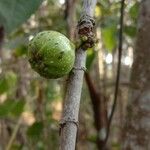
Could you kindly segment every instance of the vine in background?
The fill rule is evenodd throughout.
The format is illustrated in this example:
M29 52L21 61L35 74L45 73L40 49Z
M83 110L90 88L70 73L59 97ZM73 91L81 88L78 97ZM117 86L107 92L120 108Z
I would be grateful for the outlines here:
M119 25L120 23L119 36L118 51L118 60L117 71L116 82L114 95L114 99L111 112L110 116L108 120L107 132L106 134L105 143L105 147L108 140L110 131L110 129L111 124L114 114L117 103L117 98L119 86L120 78L121 62L122 55L122 51L123 35L123 26L124 12L124 8L125 0L123 0L121 1L120 16L120 21Z

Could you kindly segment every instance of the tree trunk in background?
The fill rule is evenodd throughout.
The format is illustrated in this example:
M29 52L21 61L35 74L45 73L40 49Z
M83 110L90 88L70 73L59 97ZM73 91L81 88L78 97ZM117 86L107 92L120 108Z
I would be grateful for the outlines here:
M141 3L140 15L139 18L138 31L136 44L135 48L135 52L134 57L135 55L131 76L131 82L130 97L128 105L127 115L125 129L125 138L124 142L123 147L124 150L150 150L150 0L143 0Z
M67 32L69 33L67 33L69 37L70 40L74 40L75 34L75 22L76 14L75 16L76 12L76 10L75 3L76 5L76 0L66 0L66 4L65 17L67 20Z
M107 111L105 109L106 107L104 105L104 101L105 97L99 92L98 91L95 86L92 80L91 79L93 78L91 78L89 73L85 73L85 78L89 91L92 104L94 116L94 124L97 131L97 146L98 150L103 150L105 143L105 139L106 127Z

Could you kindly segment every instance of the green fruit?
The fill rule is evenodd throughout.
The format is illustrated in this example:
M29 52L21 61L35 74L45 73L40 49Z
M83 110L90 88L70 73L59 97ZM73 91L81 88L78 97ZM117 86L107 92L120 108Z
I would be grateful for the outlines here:
M74 44L69 41L69 39L62 34L58 32L54 31L45 31L38 33L29 43L29 49L28 53L29 61L31 65L32 68L42 76L46 78L59 78L69 73L71 70L74 64L75 54L75 48Z

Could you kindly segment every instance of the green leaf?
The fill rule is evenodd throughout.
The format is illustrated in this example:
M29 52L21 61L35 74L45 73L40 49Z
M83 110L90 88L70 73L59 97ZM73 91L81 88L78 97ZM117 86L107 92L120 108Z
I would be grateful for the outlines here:
M27 47L25 45L21 45L17 48L16 48L14 53L16 57L18 57L23 56L27 54Z
M0 0L0 19L1 25L3 25L6 31L6 32L10 33L11 32L18 27L28 19L31 15L32 14L37 10L40 5L42 1L43 0Z
M9 89L10 90L14 89L16 85L17 81L17 75L12 71L8 71L5 76L5 78L7 82Z
M9 88L9 86L6 79L5 78L1 78L3 79L0 79L0 94L2 94L6 92Z
M135 26L125 26L124 29L125 34L126 34L132 38L136 36L136 32L137 30Z
M8 115L8 114L12 109L14 105L14 101L12 100L6 100L4 103L0 104L0 117L4 117Z
M17 117L17 116L21 116L20 115L23 111L24 110L25 102L23 100L19 100L15 102L14 103L14 104L11 110L10 114Z
M87 140L93 143L97 142L96 141L97 136L96 135L92 135L88 137Z
M43 126L44 127L42 122L36 122L32 124L33 125L29 127L27 131L27 134L30 138L39 139L41 134L43 130Z
M52 81L52 80L48 82L47 85L45 92L47 98L49 102L52 102L59 98L60 94L57 90L58 85L57 82L58 81Z
M23 148L22 143L21 145L17 143L18 144L14 143L11 147L12 150L22 150Z
M102 39L105 47L109 52L113 52L111 51L116 47L117 43L117 41L116 36L117 38L116 34L117 36L117 31L116 26L109 26L102 28Z
M17 80L17 76L14 72L10 71L6 72L4 76L1 77L0 82L0 94L2 94L6 92L12 93L13 92L14 92L16 85Z
M134 20L136 20L138 16L139 8L139 3L137 2L133 4L130 9L129 12L130 17Z
M94 48L90 48L87 50L87 54L86 65L87 70L89 70L93 62L96 55L96 52L92 49Z
M3 103L1 104L0 105L0 117L3 117L11 115L15 116L19 116L23 111L25 102L22 100L16 100L18 101L14 100L9 100L11 99L7 100Z

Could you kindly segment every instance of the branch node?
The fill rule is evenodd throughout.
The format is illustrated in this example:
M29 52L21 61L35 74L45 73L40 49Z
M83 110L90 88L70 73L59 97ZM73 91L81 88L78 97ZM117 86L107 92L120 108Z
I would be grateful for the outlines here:
M95 21L94 18L86 14L82 15L78 23L78 33L81 40L82 41L83 41L80 46L82 49L87 50L88 48L92 48L94 45L95 41L94 37L95 39L95 36L93 30L95 25ZM82 40L85 39L85 41Z
M85 72L87 71L87 68L85 67L77 68L79 67L73 67L74 70L81 70Z
M72 123L76 125L77 129L79 128L79 122L75 119L68 118L66 119L64 121L64 119L60 121L59 126L60 124L59 135L61 134L61 131L67 123Z

